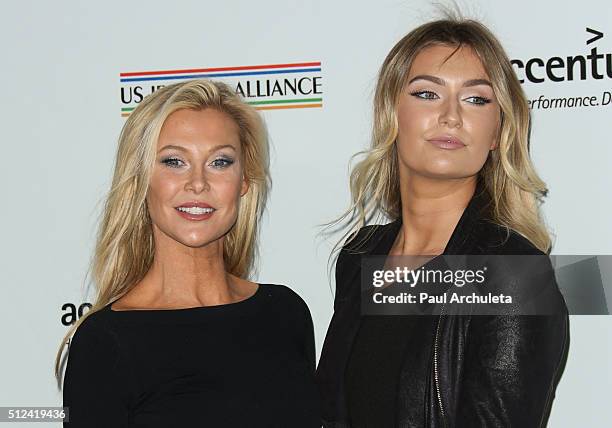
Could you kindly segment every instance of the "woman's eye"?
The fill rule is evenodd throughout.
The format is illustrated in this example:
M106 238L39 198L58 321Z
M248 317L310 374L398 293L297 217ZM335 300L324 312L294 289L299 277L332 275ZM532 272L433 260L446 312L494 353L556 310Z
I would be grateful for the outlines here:
M233 164L235 162L231 159L223 158L217 158L211 162L211 166L215 167L216 168L224 168L229 166Z
M439 98L437 94L431 91L425 90L421 91L412 92L411 95L422 99L430 100Z
M161 163L165 165L173 168L177 168L183 165L183 161L180 160L180 159L172 157L173 158L167 158L162 160Z
M472 96L474 97L469 97L465 99L470 103L478 105L483 105L487 104L491 102L491 99L483 97L477 96Z

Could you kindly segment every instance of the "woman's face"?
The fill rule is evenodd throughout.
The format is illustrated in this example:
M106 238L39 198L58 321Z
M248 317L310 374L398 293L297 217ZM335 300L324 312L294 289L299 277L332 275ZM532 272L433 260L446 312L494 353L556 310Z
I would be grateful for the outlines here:
M215 109L208 108L203 110L182 109L174 112L164 122L157 144L156 158L146 200L155 235L158 239L160 233L190 247L201 247L222 237L230 230L237 218L240 197L246 193L248 186L243 177L242 155L238 127L231 117Z
M463 47L450 56L456 47L444 45L433 45L422 50L414 59L405 85L401 93L397 111L399 127L397 145L401 176L406 177L406 172L432 178L456 179L474 176L483 166L490 150L495 149L500 123L500 108L495 96L488 76L480 60L470 47Z

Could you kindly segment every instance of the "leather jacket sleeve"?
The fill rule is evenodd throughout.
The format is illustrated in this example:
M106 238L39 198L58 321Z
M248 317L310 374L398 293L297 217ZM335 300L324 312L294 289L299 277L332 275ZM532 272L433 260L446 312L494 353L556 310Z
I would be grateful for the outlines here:
M559 291L548 256L532 256L528 258L504 258L504 265L501 271L504 287L511 295L522 297L525 304L523 309L532 315L476 315L471 317L467 330L464 366L456 401L456 427L488 426L503 427L537 427L545 425L563 365L567 356L569 319L566 305Z
M472 317L468 329L464 371L457 396L456 407L456 427L488 426L513 427L537 427L545 425L556 388L568 351L569 321L567 309L553 278L549 278L550 290L557 293L548 296L556 301L554 313L543 315L481 315Z

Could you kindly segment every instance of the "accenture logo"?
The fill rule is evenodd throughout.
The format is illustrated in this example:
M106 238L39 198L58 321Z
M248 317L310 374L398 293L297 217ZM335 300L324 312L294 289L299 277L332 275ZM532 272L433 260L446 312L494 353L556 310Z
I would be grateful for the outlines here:
M603 53L599 52L597 47L592 47L588 54L569 55L564 57L558 56L551 57L546 59L537 57L531 58L527 60L516 59L510 60L519 78L520 83L525 83L526 80L532 83L542 83L546 81L559 82L568 81L593 79L597 80L608 79L612 79L612 53ZM594 36L585 42L588 45L603 38L604 34L601 32L587 27L586 31Z
M562 56L555 56L547 58L534 57L527 60L517 59L512 59L511 62L519 79L520 83L566 82L579 81L590 81L590 93L559 94L557 88L553 97L540 94L528 100L529 108L538 110L592 107L612 106L612 93L607 86L612 76L612 52L603 53L599 51L597 46L591 46L590 51L583 54ZM587 47L605 36L602 32L587 27L586 30L590 37L586 42ZM592 92L593 83L606 83L606 88L595 89L600 93ZM564 89L575 91L570 85Z
M304 108L321 108L323 104L323 96L321 66L321 62L300 62L294 63L205 68L198 68L174 70L131 72L120 73L121 92L120 96L121 106L121 115L126 118L145 97L159 88L177 81L184 80L207 78L221 81L231 86L237 94L241 95L245 101L259 110L293 109Z

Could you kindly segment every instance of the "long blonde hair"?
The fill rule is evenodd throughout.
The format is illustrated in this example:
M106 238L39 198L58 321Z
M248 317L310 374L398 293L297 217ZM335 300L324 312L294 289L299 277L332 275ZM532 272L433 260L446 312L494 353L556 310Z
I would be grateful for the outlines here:
M346 231L333 250L338 249L347 237L351 236L373 218L381 218L381 213L393 221L401 216L401 207L396 140L398 133L397 107L400 94L406 82L411 65L417 54L428 46L439 44L455 47L468 46L477 54L490 78L501 109L501 122L498 145L490 154L483 167L478 174L491 200L492 207L489 220L524 236L543 252L550 252L551 240L540 213L539 204L547 192L546 184L537 175L529 155L530 116L527 100L505 52L497 38L482 24L476 21L449 17L424 24L411 31L398 42L387 55L380 70L374 97L374 113L372 139L370 149L356 154L365 156L352 169L350 178L351 206L336 220L328 224L328 227L341 225ZM355 243L358 248L362 243Z
M256 110L245 103L225 83L203 80L192 80L163 87L144 99L128 118L120 134L112 184L104 205L91 267L93 281L97 294L92 308L72 326L63 339L55 361L55 375L59 386L61 382L61 358L67 340L87 317L123 296L143 278L152 265L154 253L154 243L150 218L146 204L146 197L154 163L156 146L162 126L169 115L180 109L198 110L212 108L228 114L238 126L243 156L244 175L249 184L248 191L241 199L236 223L224 238L223 254L226 271L239 277L245 277L252 273L257 249L257 240L260 218L264 208L270 184L268 142L264 124Z

